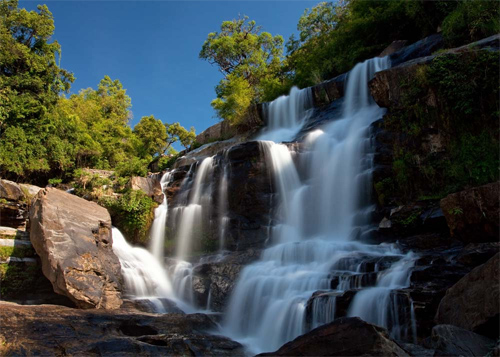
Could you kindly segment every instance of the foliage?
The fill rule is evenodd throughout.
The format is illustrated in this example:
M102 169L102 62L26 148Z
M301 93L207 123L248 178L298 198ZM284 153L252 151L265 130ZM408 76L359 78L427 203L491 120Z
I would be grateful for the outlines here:
M191 127L189 131L182 126L178 122L171 124L165 124L167 137L166 140L167 145L163 151L163 153L171 149L172 144L178 141L187 149L193 144L196 138L196 135L194 127Z
M500 32L500 7L497 1L469 1L460 1L457 7L443 22L443 36L448 45L455 46L470 42L473 42Z
M40 266L36 265L31 265L23 266L19 264L0 264L0 296L2 299L11 298L19 298L33 290L37 283L44 279Z
M121 162L116 165L115 170L116 175L121 177L140 176L146 176L148 172L147 166L150 160L141 159L137 157L133 157L129 159Z
M150 116L142 117L139 123L135 126L133 131L139 143L138 148L138 155L142 158L151 158L164 152L166 148L167 132L166 128L162 121L152 115Z
M48 180L49 185L55 186L62 183L62 179L58 178L53 178Z
M226 119L235 124L241 122L250 104L263 100L268 100L278 93L286 91L286 82L282 71L283 49L283 38L279 36L273 36L267 32L262 32L260 27L256 25L255 21L248 21L248 16L230 21L224 21L221 25L220 32L213 32L208 35L200 52L200 58L206 60L217 67L224 77L216 88L217 99L213 100L212 105L220 118Z
M154 209L158 205L142 191L138 190L128 190L118 199L106 197L99 202L106 207L110 212L113 222L130 241L143 244L147 241L149 228L154 218Z
M497 54L486 50L471 50L461 53L444 53L438 56L428 66L422 66L412 75L411 80L401 83L402 97L400 107L392 108L385 120L386 129L401 135L394 145L393 180L394 186L377 183L376 190L380 200L384 200L387 196L397 196L406 201L420 197L430 197L439 198L470 186L477 186L498 180L500 161L498 149L499 141L498 115L500 111L498 99L500 93L498 83L499 71ZM424 144L430 135L437 135L440 142L440 148L434 152L426 149Z

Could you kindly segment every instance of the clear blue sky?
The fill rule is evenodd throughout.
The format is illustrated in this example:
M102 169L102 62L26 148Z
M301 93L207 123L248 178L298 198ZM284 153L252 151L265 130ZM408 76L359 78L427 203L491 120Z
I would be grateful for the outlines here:
M62 67L73 72L77 78L70 91L77 92L82 88L95 87L105 74L122 82L132 100L132 127L144 116L153 114L165 122L179 122L187 128L195 126L197 133L218 122L210 103L215 96L214 87L221 78L217 68L198 58L202 43L209 32L218 31L222 21L237 18L239 14L248 16L272 34L280 34L287 40L291 33L295 33L298 20L305 9L314 6L318 1L125 1L20 1L19 6L32 10L40 3L46 3L54 16L56 29L54 37L62 46Z

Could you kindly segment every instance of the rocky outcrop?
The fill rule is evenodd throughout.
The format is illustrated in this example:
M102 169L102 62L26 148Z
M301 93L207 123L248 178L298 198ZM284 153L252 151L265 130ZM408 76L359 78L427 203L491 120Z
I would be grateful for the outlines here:
M153 175L148 177L141 177L135 176L130 178L129 187L133 190L141 190L146 193L149 197L153 198L155 202L159 203L163 203L163 194L161 188L160 181L161 177L158 178L159 175Z
M111 218L107 210L96 204L59 190L52 188L48 188L39 192L30 210L30 220L31 224L30 239L37 253L41 257L43 273L51 282L56 293L68 296L79 308L96 308L113 309L118 308L122 304L121 293L122 287L121 270L119 261L112 251Z
M20 186L16 183L8 180L2 179L0 179L0 198L2 198L9 201L18 201L22 200L26 197L25 196Z
M198 306L206 306L210 295L210 304L209 308L214 311L222 312L227 306L232 291L243 268L260 257L260 251L255 249L249 249L242 252L234 252L227 255L221 259L216 257L211 262L209 257L203 260L209 260L196 266L193 271L193 291L195 300Z
M442 35L438 33L427 37L412 44L404 47L400 49L393 53L385 53L390 56L391 65L394 67L408 61L418 58L428 56L442 48L444 44L443 40ZM382 53L380 56L384 55Z
M313 100L314 106L318 107L322 107L331 103L340 98L344 96L344 88L347 78L347 72L334 78L311 87L312 92L313 96Z
M449 227L451 236L455 237L465 242L470 242L475 243L488 241L497 242L500 232L499 228L500 224L499 220L500 214L500 182L496 182L490 184L466 190L448 195L446 198L442 199L440 204Z
M237 134L236 128L233 126L231 126L229 122L224 120L206 129L202 132L196 136L196 142L201 145L209 143L214 141L225 140L231 138Z
M284 345L278 350L274 352L261 354L258 356L410 356L407 352L400 347L397 343L390 339L386 330L380 327L367 323L356 317L350 318L341 318L313 330Z
M436 322L439 324L449 324L461 327L492 338L498 338L499 332L499 303L500 295L499 276L500 252L484 264L476 268L466 275L447 291L445 296L440 303L436 316Z
M91 355L136 356L201 356L244 356L242 345L225 337L209 334L208 330L215 331L218 327L207 315L199 314L188 315L180 314L152 314L121 310L114 311L90 310L80 310L48 305L34 306L24 306L7 303L0 303L0 318L2 325L0 332L0 355L76 355L87 356Z
M467 330L451 325L437 325L432 329L431 342L432 346L435 350L434 356L486 356L495 346L495 341Z
M183 166L190 165L207 157L213 156L220 152L238 143L238 138L234 138L226 140L207 143L200 147L194 150L190 151L183 156L176 160L173 167L178 168Z

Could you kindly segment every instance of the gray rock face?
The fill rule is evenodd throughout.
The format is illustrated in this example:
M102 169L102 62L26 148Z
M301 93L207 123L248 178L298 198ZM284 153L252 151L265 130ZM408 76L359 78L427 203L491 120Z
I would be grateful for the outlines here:
M447 291L445 296L441 301L439 305L435 320L439 324L451 324L493 338L498 338L499 332L499 303L500 295L499 276L500 252L484 264L473 269L470 273L466 275Z
M244 356L243 348L240 344L225 337L210 334L205 331L214 331L218 328L211 318L203 314L153 314L122 310L109 311L97 310L80 310L51 305L25 306L8 303L0 303L0 318L2 325L0 332L0 355L30 355L53 356L57 355L88 356Z
M466 242L497 242L500 231L499 227L500 203L500 182L493 183L451 194L441 200L440 204L449 227L451 236Z
M258 356L410 356L407 352L400 347L397 343L390 339L386 330L380 327L367 323L356 317L337 319L330 323L319 327L307 333L284 345L278 350L274 352L261 354Z
M495 341L467 330L451 325L437 325L432 330L431 342L434 349L436 350L434 356L485 356L495 345Z
M243 252L237 252L231 253L220 260L213 262L202 263L194 268L193 275L193 283L194 297L199 306L206 306L209 293L211 302L210 307L213 311L224 311L229 301L229 298L241 271L245 266L256 260L260 257L260 251L255 249L250 249Z
M50 187L39 192L34 201L30 210L30 220L31 224L30 239L37 253L41 257L43 273L51 282L56 293L66 295L80 308L94 308L115 309L121 306L122 302L121 293L122 288L121 267L118 259L112 251L111 218L106 209L96 204L59 190Z

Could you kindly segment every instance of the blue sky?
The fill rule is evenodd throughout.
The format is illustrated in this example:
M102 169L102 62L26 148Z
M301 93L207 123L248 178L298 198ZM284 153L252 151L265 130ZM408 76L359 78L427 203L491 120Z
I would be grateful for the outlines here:
M318 1L121 1L21 1L18 6L32 10L40 3L46 3L54 16L56 29L54 37L62 46L62 67L73 72L76 78L71 91L76 92L83 88L91 87L96 88L99 81L106 75L121 81L132 99L132 127L144 116L153 114L165 122L179 122L187 128L194 126L198 133L217 122L209 102L215 97L214 87L221 78L217 68L198 58L200 48L208 33L219 30L222 21L237 18L239 14L248 16L272 34L280 34L286 39L295 32L297 23L304 10L315 5Z

